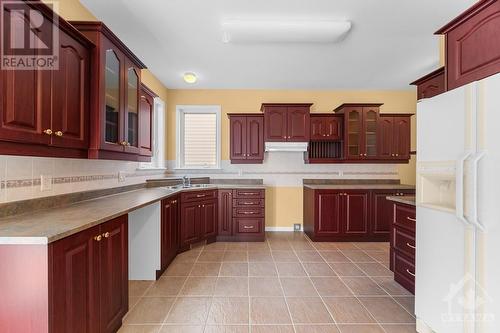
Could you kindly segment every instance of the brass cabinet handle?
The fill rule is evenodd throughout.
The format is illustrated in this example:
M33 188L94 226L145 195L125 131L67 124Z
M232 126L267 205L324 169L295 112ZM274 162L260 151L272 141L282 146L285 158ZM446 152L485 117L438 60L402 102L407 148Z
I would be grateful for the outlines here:
M205 207L204 203L202 206L203 207Z
M407 217L408 220L414 222L416 222L416 219L409 217Z
M98 242L102 240L102 236L100 235L98 235L94 237L94 240Z
M62 137L63 136L63 132L61 131L58 131L54 132L55 135L59 137Z
M400 154L395 154L396 157L400 156L398 155Z
M243 226L244 229L252 229L255 227L253 226Z
M406 272L412 276L415 277L415 273L413 273L408 269L406 269Z
M128 142L126 142L126 146L129 146L132 145Z
M109 232L105 232L103 235L104 238L109 238L110 235Z
M126 141L122 141L121 140L120 145L125 146L126 146Z
M416 249L416 247L407 242L406 245L411 248L414 249Z
M256 212L241 212L242 214L247 215L256 214Z
M242 192L239 194L244 195L256 195L259 193L253 192Z
M241 204L248 205L252 205L255 203L251 202L244 202Z
M198 198L205 197L206 195L205 194L201 195L199 194L195 196Z
M43 130L43 133L47 135L52 135L53 133L54 132L50 129L47 129Z

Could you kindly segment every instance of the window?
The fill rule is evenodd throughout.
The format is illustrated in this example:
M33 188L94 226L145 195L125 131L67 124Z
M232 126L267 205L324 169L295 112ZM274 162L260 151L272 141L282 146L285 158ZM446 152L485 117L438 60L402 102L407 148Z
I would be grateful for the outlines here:
M220 106L213 106L208 105L204 106L177 106L177 167L184 169L204 169L208 168L215 169L220 168Z
M165 145L166 129L165 104L163 100L157 97L154 100L153 122L152 145L152 153L151 162L144 162L140 164L140 169L165 169Z

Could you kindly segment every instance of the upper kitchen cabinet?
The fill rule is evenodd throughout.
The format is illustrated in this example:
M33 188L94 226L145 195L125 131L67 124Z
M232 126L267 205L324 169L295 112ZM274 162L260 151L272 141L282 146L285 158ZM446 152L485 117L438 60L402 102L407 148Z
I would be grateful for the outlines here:
M344 124L345 136L344 149L345 153L344 157L348 160L361 160L376 159L378 156L377 148L378 134L379 108L382 104L342 104L333 111L339 114L344 114Z
M265 126L264 131L265 141L270 142L274 141L279 142L283 142L287 141L292 142L308 142L310 138L310 111L311 103L299 104L287 104L265 103L261 107L261 111L264 112L264 122Z
M435 96L440 94L446 91L445 73L445 69L446 68L442 67L422 77L411 83L411 85L417 85L417 98L418 100Z
M53 24L54 15L49 7L41 3L24 3L27 9L33 8L39 10L44 17L42 26L34 32L40 40L50 43L53 32L59 35L58 44L53 46L57 53L57 67L53 69L23 69L1 70L0 89L0 154L7 154L80 158L86 157L89 143L89 94L90 50L95 46L70 24L59 17L57 25ZM23 26L7 24L4 34L6 45L10 42L9 39L22 32ZM2 7L2 17L9 18L11 9L9 3ZM9 30L16 26L19 31Z
M314 114L310 114L310 141L329 141L342 140L343 136L342 130L343 126L343 115L334 115Z
M380 159L399 160L407 160L410 158L411 130L411 118L412 114L386 114L380 115L379 122L379 142L378 151Z
M139 152L140 156L145 156L148 160L152 155L152 148L153 141L152 137L153 131L154 100L157 95L147 87L145 85L141 85L141 92L139 106L139 113L138 117L139 125L138 129L139 131ZM131 124L129 120L129 126Z
M500 72L500 45L490 41L497 41L500 33L500 2L492 0L479 1L467 10L436 32L436 34L445 35L445 63L446 89L450 90L466 84Z
M141 69L147 68L110 29L101 22L91 22L77 21L71 23L97 46L92 50L91 91L91 118L92 130L88 158L95 158L129 160L145 160L141 156L140 138L147 136L140 133L141 128L140 124L141 92Z
M229 114L230 128L230 155L231 163L249 163L262 163L264 158L264 116L257 114Z

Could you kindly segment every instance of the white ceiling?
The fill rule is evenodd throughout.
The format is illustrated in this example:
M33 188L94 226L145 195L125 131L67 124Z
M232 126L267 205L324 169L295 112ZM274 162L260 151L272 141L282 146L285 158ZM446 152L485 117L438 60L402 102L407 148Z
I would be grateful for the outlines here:
M84 5L116 33L168 88L293 89L409 89L408 83L438 66L438 37L433 35L435 31L476 1L469 0L222 0L80 0ZM352 20L353 27L345 40L337 44L227 44L222 42L221 22L226 19L315 19L328 20L333 19ZM195 72L200 80L194 85L184 84L182 77L183 72Z

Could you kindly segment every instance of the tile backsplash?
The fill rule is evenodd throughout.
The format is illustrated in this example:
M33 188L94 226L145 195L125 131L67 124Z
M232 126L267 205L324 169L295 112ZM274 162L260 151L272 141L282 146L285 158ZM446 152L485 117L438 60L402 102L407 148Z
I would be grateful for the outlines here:
M153 176L164 174L163 170L139 170L140 162L77 159L55 158L28 157L0 155L0 202L10 202L75 192L130 185L140 183Z

